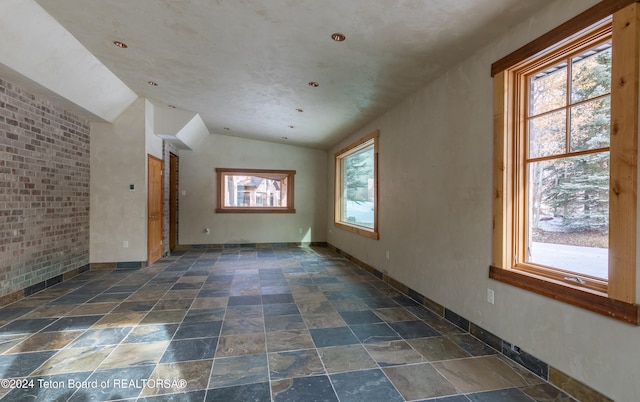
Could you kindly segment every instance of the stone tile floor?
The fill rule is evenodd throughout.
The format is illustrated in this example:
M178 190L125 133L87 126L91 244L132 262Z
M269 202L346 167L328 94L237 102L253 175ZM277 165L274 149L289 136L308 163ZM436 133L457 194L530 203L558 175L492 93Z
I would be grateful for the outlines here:
M207 249L178 253L149 267L132 271L91 271L0 309L0 398L9 401L243 401L436 401L440 402L497 401L573 401L568 396L447 321L413 302L380 280L325 248Z

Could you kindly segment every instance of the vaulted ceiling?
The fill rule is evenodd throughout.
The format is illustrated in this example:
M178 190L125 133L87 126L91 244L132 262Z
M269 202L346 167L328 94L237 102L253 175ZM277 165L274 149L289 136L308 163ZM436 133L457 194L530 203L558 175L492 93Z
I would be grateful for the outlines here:
M0 24L17 19L25 33L33 25L40 24L40 40L30 39L29 48L13 50L31 54L22 64L37 63L36 74L47 74L47 64L57 57L50 73L65 73L65 62L77 80L88 83L73 88L49 89L74 103L102 119L111 120L112 111L101 116L100 107L84 106L100 101L117 111L119 102L125 107L131 96L125 88L156 103L199 114L209 131L215 133L326 149L343 137L392 107L446 70L464 59L551 0L134 0L34 0L3 0L3 7L19 8L30 2L36 7L40 6L58 27L45 30L43 19L13 13L0 18ZM49 33L63 27L94 60L87 63L63 44L49 45ZM113 80L125 85L114 84L93 94L87 92L91 83ZM12 66L11 53L0 61L9 70L24 70L20 63ZM52 46L58 46L56 53L38 61L38 55L48 55ZM347 38L341 42L332 40L333 33L341 33ZM125 43L127 48L117 47L114 42Z

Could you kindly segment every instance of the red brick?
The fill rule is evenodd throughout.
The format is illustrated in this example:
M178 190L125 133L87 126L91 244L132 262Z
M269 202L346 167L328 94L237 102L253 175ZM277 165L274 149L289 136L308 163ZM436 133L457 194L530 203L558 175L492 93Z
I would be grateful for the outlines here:
M0 186L0 254L0 276L2 284L1 298L35 283L30 282L56 276L88 264L89 248L89 192L77 190L89 188L89 149L90 127L89 123L25 91L13 84L0 79L0 163L0 172L3 176Z

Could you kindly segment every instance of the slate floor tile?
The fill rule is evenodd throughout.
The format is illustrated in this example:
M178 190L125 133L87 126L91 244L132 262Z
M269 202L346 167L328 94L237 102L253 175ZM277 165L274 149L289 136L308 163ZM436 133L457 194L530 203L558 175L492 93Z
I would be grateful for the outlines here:
M269 372L266 353L257 355L251 355L214 359L209 385L210 388L219 388L239 385L250 384L269 381ZM230 400L228 399L219 399L222 400Z
M421 363L423 364L404 365L384 368L382 369L406 400L414 400L453 395L460 393L457 388L444 377L429 363Z
M222 321L203 321L205 322L182 323L179 327L173 338L175 339L187 339L219 336L222 325Z
M27 333L32 334L38 332L58 320L58 318L41 318L37 319L21 319L13 321L1 327L0 328L0 335L6 335Z
M410 364L423 362L424 360L423 356L415 350L405 341L393 341L389 342L366 344L365 347L367 351L376 362L382 367Z
M317 348L345 345L358 344L359 341L349 327L337 327L335 328L328 328L310 329L310 333Z
M0 356L0 378L5 379L27 377L36 369L55 354L57 351L41 351L39 352L34 352Z
M534 400L530 398L525 394L521 391L515 388L510 388L508 389L496 390L471 394L466 396L473 402L533 402Z
M271 379L278 379L298 377L318 375L326 373L317 352L314 348L308 350L291 351L272 353L269 354L269 364Z
M284 331L266 332L266 344L268 352L276 352L285 351L314 348L315 346L309 331L305 329L298 330Z
M484 361L486 358L471 358L443 361L433 363L433 366L453 384L464 393L476 392L506 388L510 387L513 385L495 370L490 369Z
M84 332L82 331L66 331L62 332L45 332L37 333L29 337L6 352L8 354L21 353L50 350L59 350L74 340Z
M0 309L0 378L23 377L48 381L107 381L110 385L94 389L43 388L21 389L0 389L0 399L10 402L26 400L86 402L108 400L156 402L225 401L426 401L430 402L541 401L576 402L569 396L442 317L411 300L390 285L327 248L292 247L284 243L266 247L256 244L176 250L151 266L130 270L91 270ZM160 388L144 384L148 380L160 381L185 378L183 386L172 383Z
M370 310L364 311L348 311L340 312L341 316L346 323L350 325L367 324L382 322L380 318Z
M306 401L329 402L338 402L338 399L329 379L327 376L314 376L308 377L286 379L273 381L271 387L274 402L293 402Z
M232 401L255 402L271 402L271 392L269 383L265 381L265 382L221 388L211 389L207 391L206 402Z
M340 346L322 348L318 350L319 354L327 372L331 374L350 371L356 371L366 369L377 368L378 364L373 359L363 345L358 344L354 345Z
M221 336L219 339L215 355L216 358L243 355L251 355L255 354L266 353L266 345L264 333L249 333L247 334L238 334L226 336Z
M207 338L187 339L180 339L171 341L164 353L159 363L172 363L186 361L209 359L213 359L217 345L218 339L217 337L211 337Z
M459 358L470 357L471 355L446 337L440 336L441 337L418 338L406 340L414 349L420 353L429 361L434 361L455 359Z
M381 370L377 369L334 374L330 375L330 378L340 402L357 401L377 401L400 402L405 400Z
M388 324L392 328L405 339L422 338L431 337L441 335L436 330L421 321L403 321L399 322L392 322Z
M374 324L354 325L350 327L354 333L362 343L376 343L397 340L401 339L400 335L391 328L391 327L384 323L378 323Z
M469 353L474 356L481 356L497 354L498 352L491 347L483 343L476 338L469 334L454 334L449 336L449 339L456 344Z

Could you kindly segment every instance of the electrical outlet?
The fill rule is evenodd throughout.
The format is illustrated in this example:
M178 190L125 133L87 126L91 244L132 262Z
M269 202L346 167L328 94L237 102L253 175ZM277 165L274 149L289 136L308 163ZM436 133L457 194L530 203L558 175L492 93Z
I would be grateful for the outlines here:
M210 229L209 228L205 228L204 230L204 234L207 235L211 234L210 233Z
M386 254L386 259L389 260L390 258L390 253L387 249Z
M493 289L488 288L487 291L487 299L488 303L493 304L495 303L495 293Z
M303 233L303 229L301 228L299 228L299 234L302 234Z
M124 240L126 241L123 241L123 248L128 248L129 246L129 245L128 241Z

